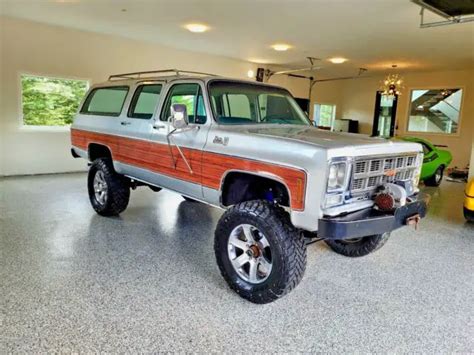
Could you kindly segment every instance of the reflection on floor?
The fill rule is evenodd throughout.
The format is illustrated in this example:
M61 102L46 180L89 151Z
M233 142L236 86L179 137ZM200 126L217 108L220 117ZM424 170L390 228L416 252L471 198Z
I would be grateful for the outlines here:
M417 232L409 228L394 232L391 239L381 250L365 258L351 259L334 254L322 242L309 246L306 275L298 288L280 301L265 306L256 306L241 299L229 290L219 274L213 255L213 230L221 212L205 205L184 202L180 196L170 192L155 193L145 187L133 192L129 209L118 218L102 218L90 209L85 187L86 177L83 173L61 175L0 179L0 220L2 339L7 352L38 352L42 351L75 352L201 351L304 352L468 352L474 349L472 327L474 316L474 226L465 224L462 218L462 184L445 182L440 188L430 188L425 190L433 196L431 210Z

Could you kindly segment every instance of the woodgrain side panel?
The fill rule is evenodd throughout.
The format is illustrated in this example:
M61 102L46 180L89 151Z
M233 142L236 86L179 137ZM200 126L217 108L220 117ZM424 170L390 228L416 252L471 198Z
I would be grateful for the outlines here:
M172 145L172 152L176 166L174 165L171 153L168 145L154 142L80 130L71 128L71 144L86 151L91 143L102 144L108 146L114 160L127 164L183 180L201 184L206 187L218 190L227 171L236 170L275 176L280 180L285 183L289 190L291 208L295 210L303 210L306 179L306 175L304 171L297 169L264 162L186 148L181 149L191 166L192 174L188 169L177 148Z

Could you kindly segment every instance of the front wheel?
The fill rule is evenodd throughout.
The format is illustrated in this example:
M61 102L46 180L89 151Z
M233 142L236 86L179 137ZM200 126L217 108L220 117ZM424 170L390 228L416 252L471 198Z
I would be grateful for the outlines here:
M438 186L441 184L443 177L444 172L444 168L445 167L441 166L439 167L438 167L434 174L429 178L425 179L424 183L428 186Z
M101 158L95 160L91 165L88 176L88 189L90 201L92 206L97 213L104 216L118 215L125 210L129 202L130 194L130 189L128 181L125 177L116 173L111 160L107 158Z
M386 242L390 238L390 233L386 233L382 234L374 235L360 238L349 239L343 240L325 240L326 244L334 251L339 254L350 257L358 257L367 255L381 248Z
M222 275L231 288L244 298L254 303L262 304L274 301L291 291L301 280L305 270L306 262L306 247L302 233L292 226L287 213L281 208L266 201L257 200L240 203L227 210L219 221L216 229L214 246L217 263Z

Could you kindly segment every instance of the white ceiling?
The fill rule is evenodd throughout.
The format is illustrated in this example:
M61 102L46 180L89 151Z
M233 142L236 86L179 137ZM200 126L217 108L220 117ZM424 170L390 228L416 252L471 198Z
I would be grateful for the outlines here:
M166 45L179 48L216 54L254 62L279 64L291 67L306 64L305 56L321 57L325 73L355 72L357 67L365 67L372 71L385 70L395 62L401 70L423 70L456 69L474 66L474 23L470 23L423 29L419 28L419 7L408 0L134 0L0 0L1 12L5 15L90 31L117 35ZM211 30L203 34L194 34L183 29L182 25L189 22L203 22L211 25ZM271 49L270 45L279 42L289 43L294 47L286 52L277 52ZM325 60L334 56L348 57L349 62L338 66ZM441 20L432 14L431 19Z

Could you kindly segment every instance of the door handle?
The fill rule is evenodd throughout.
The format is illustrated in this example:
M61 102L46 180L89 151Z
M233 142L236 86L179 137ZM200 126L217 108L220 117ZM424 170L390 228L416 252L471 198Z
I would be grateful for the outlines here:
M126 125L130 125L132 123L128 121L121 121L121 125L126 126Z
M163 129L167 127L164 125L157 124L153 124L153 128L156 129Z

